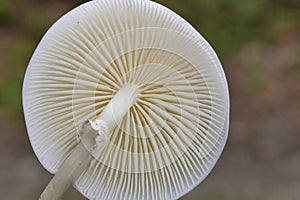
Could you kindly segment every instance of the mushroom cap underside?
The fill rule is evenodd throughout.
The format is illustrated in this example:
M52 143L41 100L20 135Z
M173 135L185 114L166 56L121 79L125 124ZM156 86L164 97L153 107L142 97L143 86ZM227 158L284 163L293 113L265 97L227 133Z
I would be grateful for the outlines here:
M101 151L93 155L93 160L74 185L82 194L91 199L176 199L190 191L204 179L214 166L224 147L227 138L229 118L229 98L227 82L221 65L214 51L201 35L188 23L172 11L154 2L141 0L99 0L86 3L69 12L54 24L44 36L34 53L26 71L23 88L23 106L28 133L33 149L39 160L48 171L55 173L80 139L78 132L85 121L96 119L117 92L129 83L139 87L139 96L134 104L111 134L108 142Z

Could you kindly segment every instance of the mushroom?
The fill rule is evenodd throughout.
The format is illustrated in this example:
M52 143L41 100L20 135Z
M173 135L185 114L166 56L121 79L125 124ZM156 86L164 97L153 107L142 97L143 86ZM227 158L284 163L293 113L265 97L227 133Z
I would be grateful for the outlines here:
M227 82L220 61L212 48L198 32L182 18L170 10L154 2L145 0L94 0L81 5L65 15L52 26L41 40L30 61L25 75L23 87L23 103L25 119L29 137L33 150L44 168L55 175L39 199L58 199L70 185L74 186L77 190L89 199L176 199L186 194L199 184L210 172L220 156L227 139L229 119L229 96Z

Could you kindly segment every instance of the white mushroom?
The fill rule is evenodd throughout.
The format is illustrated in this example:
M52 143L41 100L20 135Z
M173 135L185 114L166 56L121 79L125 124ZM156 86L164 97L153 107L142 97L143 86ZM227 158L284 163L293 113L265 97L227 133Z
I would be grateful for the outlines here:
M209 173L220 156L227 138L229 118L229 97L226 79L221 65L214 51L201 35L183 19L168 9L152 1L140 0L94 0L78 7L71 11L54 24L45 35L35 51L28 66L24 80L23 91L23 106L28 133L34 152L44 167L52 173L56 174L41 196L41 199L58 199L70 184L89 199L176 199L187 193L200 183Z

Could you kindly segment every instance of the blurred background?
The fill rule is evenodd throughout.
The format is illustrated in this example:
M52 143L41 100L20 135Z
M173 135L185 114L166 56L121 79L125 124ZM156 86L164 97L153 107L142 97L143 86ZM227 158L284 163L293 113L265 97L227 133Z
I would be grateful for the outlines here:
M231 97L231 116L230 133L227 145L219 161L214 169L204 182L181 200L209 200L300 200L300 0L226 0L156 0L160 3L170 8L185 18L205 37L214 48L223 64L228 79ZM31 148L24 123L21 95L23 77L28 63L33 52L43 35L52 24L65 13L85 1L73 0L0 0L0 199L21 200L37 199L40 194L52 176L40 165ZM71 188L63 199L84 200L80 194Z

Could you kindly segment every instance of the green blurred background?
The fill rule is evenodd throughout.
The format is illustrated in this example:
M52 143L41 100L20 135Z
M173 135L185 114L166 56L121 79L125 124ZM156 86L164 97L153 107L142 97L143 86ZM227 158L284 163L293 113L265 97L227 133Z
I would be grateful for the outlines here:
M279 200L283 199L294 200L300 199L300 0L213 0L156 0L160 3L170 8L185 18L209 41L218 54L222 62L228 79L231 96L231 120L229 140L221 158L212 172L204 182L182 199L187 200ZM0 0L0 157L0 199L23 200L37 199L39 195L52 176L38 162L32 150L28 140L23 118L21 97L23 76L31 56L40 39L50 26L67 11L86 1L74 0ZM77 200L84 199L75 189L70 189L63 199Z

